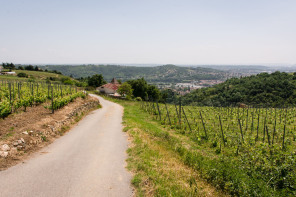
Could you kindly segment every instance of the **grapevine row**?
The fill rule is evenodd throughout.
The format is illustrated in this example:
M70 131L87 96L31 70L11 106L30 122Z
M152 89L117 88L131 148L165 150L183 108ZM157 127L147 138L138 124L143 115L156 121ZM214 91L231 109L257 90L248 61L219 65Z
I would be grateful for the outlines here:
M26 108L44 103L51 101L52 105L44 107L51 109L53 113L57 109L61 108L71 102L78 97L83 97L84 94L76 87L67 85L55 84L51 84L40 82L29 82L7 81L2 81L0 84L0 118L5 118L10 114L20 109L26 110Z

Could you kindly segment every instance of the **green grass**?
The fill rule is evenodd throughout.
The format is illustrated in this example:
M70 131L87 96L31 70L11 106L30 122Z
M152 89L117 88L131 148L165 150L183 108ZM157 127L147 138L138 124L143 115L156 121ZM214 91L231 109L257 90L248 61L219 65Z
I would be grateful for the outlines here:
M59 80L60 79L66 76L64 76L60 74L45 72L36 71L20 70L12 70L17 73L16 74L20 73L24 73L28 75L28 78L23 78L11 75L0 75L0 80L13 80L26 81L30 79L33 79L38 81L45 80L50 77L53 77Z
M16 74L20 73L24 73L28 75L30 76L28 77L32 77L38 79L46 79L48 77L54 77L59 78L63 77L63 75L54 73L45 72L35 71L19 70L15 70Z
M133 147L129 149L128 167L135 175L132 182L136 188L138 196L150 196L149 190L153 191L151 196L189 196L196 192L194 195L203 195L204 187L200 187L205 180L213 186L233 196L295 196L295 190L293 187L293 180L296 175L292 173L295 165L293 158L288 160L283 167L274 165L277 169L272 170L265 163L263 155L269 154L268 147L262 147L260 153L252 146L248 147L249 152L239 152L238 155L234 152L219 148L212 140L199 139L200 135L196 135L187 131L175 130L155 119L155 116L149 114L140 109L140 104L135 102L119 101L110 99L124 106L125 110L124 115L124 125L126 125L124 131L133 137ZM177 174L168 173L164 173L166 170L174 172L174 170L181 168L192 176L181 177ZM281 183L291 183L291 186L287 185L285 189L278 189L269 184L273 181ZM273 176L274 180L265 181L267 176ZM274 175L262 175L265 173L274 172ZM280 156L273 152L274 156L278 156L284 159L285 155ZM255 166L249 165L255 161ZM217 131L221 131L218 126ZM285 175L280 173L290 173ZM285 177L282 181L280 177ZM165 169L163 171L158 169Z
M185 163L181 155L175 149L175 145L180 145L178 139L172 136L169 131L142 111L139 110L139 106L134 102L124 101L115 101L124 106L124 132L127 132L133 140L131 147L128 150L128 169L134 173L132 183L136 189L136 195L139 196L216 196L223 196L224 194L220 192L201 178L199 173L194 169Z

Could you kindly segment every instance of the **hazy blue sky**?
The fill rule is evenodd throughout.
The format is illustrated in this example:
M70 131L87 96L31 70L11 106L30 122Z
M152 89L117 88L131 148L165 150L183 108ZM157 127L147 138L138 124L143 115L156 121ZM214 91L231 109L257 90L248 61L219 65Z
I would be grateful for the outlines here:
M296 0L78 0L0 0L0 62L29 63L128 63L191 64L235 64L296 63Z

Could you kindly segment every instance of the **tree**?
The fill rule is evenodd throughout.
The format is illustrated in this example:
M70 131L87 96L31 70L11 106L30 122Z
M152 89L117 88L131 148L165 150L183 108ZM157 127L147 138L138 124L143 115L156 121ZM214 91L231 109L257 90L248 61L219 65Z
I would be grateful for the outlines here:
M19 77L23 77L28 78L28 75L25 73L18 73L17 76Z
M11 70L15 69L15 65L12 63L2 63L3 68Z
M127 96L125 97L130 98L132 95L133 91L132 87L129 83L125 82L121 85L120 85L118 89L118 93L122 95L123 96Z
M31 65L27 65L29 66L25 66L25 70L29 70L33 71L34 69L35 68Z
M62 77L61 80L62 83L68 85L73 85L74 83L71 79L70 77Z
M161 95L160 91L159 90L156 86L152 85L148 85L147 92L147 93L151 99L155 100L153 101L158 101L160 99Z
M97 87L102 86L100 85L106 84L106 82L103 77L102 74L96 74L92 76L93 77L88 78L88 86Z
M132 86L133 92L134 97L141 97L142 99L146 99L146 97L148 97L147 91L148 87L148 85L146 81L145 82L144 78L140 78L142 79L132 80L127 81L127 83L128 83Z
M164 102L171 103L175 102L177 100L177 96L176 92L175 92L171 89L166 89L161 91L161 95L160 102Z

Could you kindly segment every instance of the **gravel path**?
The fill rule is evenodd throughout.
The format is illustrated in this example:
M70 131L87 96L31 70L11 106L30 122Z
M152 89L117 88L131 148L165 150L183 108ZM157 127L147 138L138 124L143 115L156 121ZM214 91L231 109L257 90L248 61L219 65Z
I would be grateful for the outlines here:
M79 196L94 196L99 197L118 196L123 197L128 196L132 196L132 189L130 185L131 176L125 168L125 160L127 157L126 150L128 145L127 136L122 131L122 121L123 109L120 105L110 102L98 97L103 107L103 108L94 111L82 120L69 132L64 136L58 139L53 143L35 154L28 160L7 170L0 172L0 196L19 197L35 197L33 196L51 197L55 196L62 197L67 196L72 197Z

